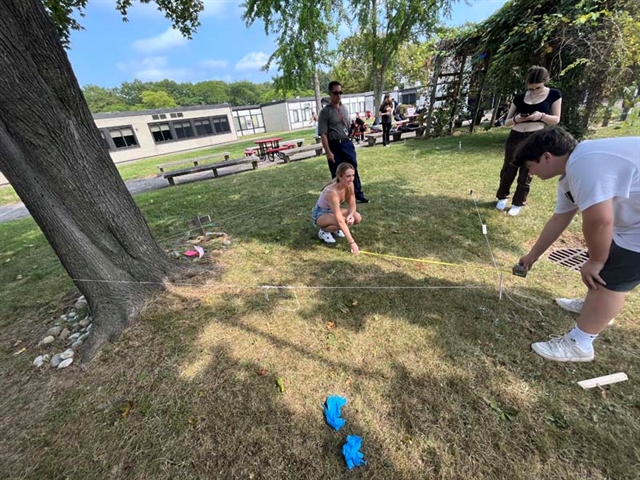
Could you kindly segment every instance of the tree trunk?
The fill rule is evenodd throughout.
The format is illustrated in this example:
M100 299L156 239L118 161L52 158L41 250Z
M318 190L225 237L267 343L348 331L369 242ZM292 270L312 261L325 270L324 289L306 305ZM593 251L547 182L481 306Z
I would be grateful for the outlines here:
M314 88L314 92L316 103L316 113L318 116L322 107L322 95L320 89L320 85L318 73L317 69L314 69L313 80Z
M154 240L146 222L129 193L103 144L66 55L41 0L1 0L0 31L0 137L0 171L5 175L32 215L68 273L89 303L94 320L94 328L82 351L84 359L90 359L103 343L117 338L124 328L132 323L153 292L161 289L170 276L179 272L180 267L172 263Z
M605 110L603 118L602 127L607 127L611 118L613 110L613 108L615 104L615 98L611 97L608 101Z

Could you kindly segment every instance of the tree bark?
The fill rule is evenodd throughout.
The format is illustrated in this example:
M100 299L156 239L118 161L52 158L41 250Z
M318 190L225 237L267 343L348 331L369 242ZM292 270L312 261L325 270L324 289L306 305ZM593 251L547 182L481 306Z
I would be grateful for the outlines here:
M171 262L154 240L145 220L134 202L104 146L61 43L40 0L0 0L1 11L0 20L0 80L0 171L5 175L32 215L68 273L89 303L94 320L94 328L82 350L83 359L90 359L105 341L112 341L133 321L152 294L162 288L171 276L179 273L180 267Z
M316 103L316 114L319 115L320 111L322 108L322 97L320 89L320 84L318 74L318 70L316 69L315 68L313 76L314 92Z

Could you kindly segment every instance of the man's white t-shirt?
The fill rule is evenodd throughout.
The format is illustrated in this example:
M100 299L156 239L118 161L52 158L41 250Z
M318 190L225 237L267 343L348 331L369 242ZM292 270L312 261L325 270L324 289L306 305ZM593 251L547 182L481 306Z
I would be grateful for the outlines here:
M566 175L560 178L558 186L555 213L561 214L577 209L581 212L596 204L613 198L614 222L613 240L618 246L635 252L640 252L640 137L619 137L586 141L579 144L570 155L566 165Z

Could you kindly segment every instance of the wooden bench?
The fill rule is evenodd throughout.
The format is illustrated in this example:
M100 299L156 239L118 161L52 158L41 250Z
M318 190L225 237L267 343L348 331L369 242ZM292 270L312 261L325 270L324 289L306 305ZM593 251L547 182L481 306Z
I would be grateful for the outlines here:
M167 179L170 185L175 185L174 177L211 170L213 171L214 178L218 178L218 169L239 165L251 163L254 171L256 168L257 170L259 158L254 156L255 157L248 157L211 164L197 165L183 169L165 172L163 174L163 178Z
M368 146L371 147L375 145L378 138L382 138L382 132L377 132L373 133L370 133L365 136L368 143Z
M283 142L280 143L281 147L288 146L286 145L291 145L299 147L302 147L304 143L304 139L292 139L294 140L290 140Z
M285 163L288 163L291 159L292 156L298 153L316 151L314 156L318 156L322 155L323 149L322 144L314 144L290 149L281 152L281 155Z
M277 148L273 148L267 149L265 153L270 157L271 161L275 161L275 157L277 156L281 158L285 158L283 156L283 152L291 149L295 148L295 144L286 144Z
M418 126L420 127L411 128L407 130L393 132L392 136L394 142L399 142L403 134L412 133L410 132L415 132L416 136L417 137L421 137L426 127L422 126Z
M167 167L179 165L194 164L192 165L197 166L204 161L214 158L218 157L223 156L225 161L229 160L230 156L230 152L223 152L219 153L206 156L189 159L180 160L159 165L158 166L159 170L163 173Z

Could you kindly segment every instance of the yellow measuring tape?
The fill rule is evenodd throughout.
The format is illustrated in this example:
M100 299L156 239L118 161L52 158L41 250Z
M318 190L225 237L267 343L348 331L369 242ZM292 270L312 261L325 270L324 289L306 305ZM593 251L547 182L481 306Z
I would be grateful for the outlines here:
M360 250L361 254L391 259L423 263L456 267L461 268L465 268L490 271L503 273L507 273L511 274L512 272L507 270L499 269L492 267L475 266L473 265L457 264L446 262L431 260L413 258L405 257L369 252L364 250Z

